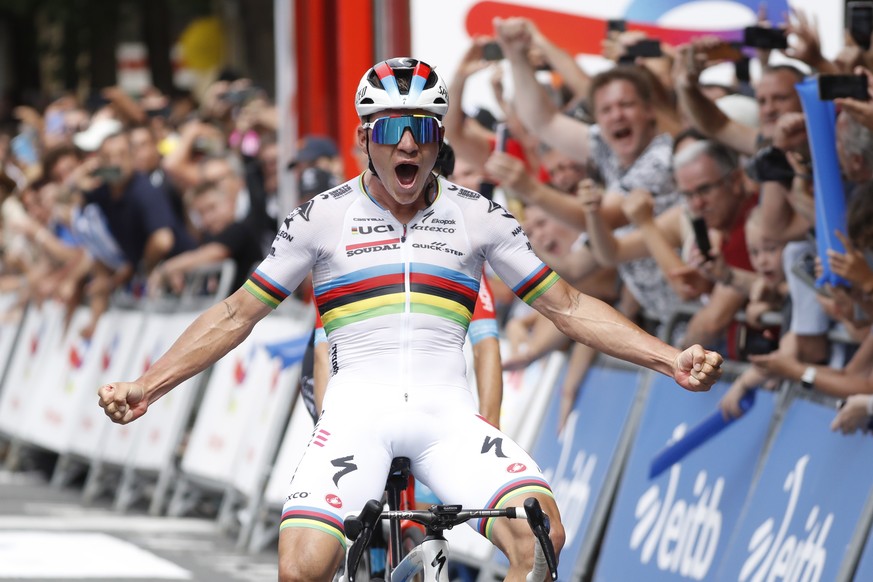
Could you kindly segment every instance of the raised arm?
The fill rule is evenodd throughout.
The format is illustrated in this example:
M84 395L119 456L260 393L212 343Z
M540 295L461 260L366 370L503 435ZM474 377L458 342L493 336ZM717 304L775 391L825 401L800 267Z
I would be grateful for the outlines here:
M110 419L119 424L126 424L144 415L149 406L178 385L209 367L237 346L249 335L257 322L271 312L271 308L243 289L239 289L232 295L201 314L182 334L162 357L158 359L142 376L133 382L116 382L103 385L98 390L99 404Z
M534 307L552 320L564 334L599 351L645 367L674 378L678 384L691 391L706 391L720 378L722 358L718 353L705 350L700 345L694 345L681 352L644 331L604 302L581 293L562 280L559 280L533 302Z
M478 167L483 165L487 159L491 149L487 137L483 132L471 131L467 122L467 118L462 106L465 87L469 77L487 67L489 63L483 59L483 47L489 39L482 37L476 37L463 56L448 88L449 96L449 109L443 121L446 132L446 139L452 146L457 157L463 158L469 163Z
M588 125L562 114L549 98L536 79L535 72L528 59L528 51L531 46L532 39L526 20L519 18L495 19L495 32L512 71L515 107L520 117L531 131L545 143L580 161L586 161L589 154L588 138L589 132Z
M694 45L688 44L680 47L674 63L673 73L675 90L677 95L680 109L695 127L708 136L746 155L752 155L756 152L757 132L754 128L732 120L723 113L719 107L702 92L699 82L701 67L700 59Z

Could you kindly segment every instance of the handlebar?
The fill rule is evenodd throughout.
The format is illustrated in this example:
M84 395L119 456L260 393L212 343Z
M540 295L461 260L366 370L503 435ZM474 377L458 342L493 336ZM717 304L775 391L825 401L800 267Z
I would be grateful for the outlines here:
M508 507L501 509L476 509L464 510L461 505L435 505L426 510L397 510L383 511L380 502L373 500L368 501L359 515L346 518L344 522L346 534L353 541L348 550L346 570L349 582L354 582L357 568L361 555L366 548L377 523L381 520L409 520L426 526L429 535L437 534L473 519L502 517L512 519L526 519L536 539L534 568L528 576L528 580L543 580L547 568L552 581L557 580L557 558L549 534L549 521L536 498L531 497L526 499L522 507Z

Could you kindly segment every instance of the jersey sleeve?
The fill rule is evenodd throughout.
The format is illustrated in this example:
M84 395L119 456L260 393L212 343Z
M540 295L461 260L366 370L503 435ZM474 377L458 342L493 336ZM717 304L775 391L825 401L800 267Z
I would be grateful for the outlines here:
M473 345L489 337L499 338L499 332L493 298L487 278L483 275L480 280L480 285L474 310L470 324L468 328L468 334Z
M480 242L485 251L485 258L499 277L512 289L515 294L527 304L531 304L541 295L559 280L558 275L537 257L523 229L513 215L497 203L483 198L481 204L477 204L477 209L481 208L484 212L473 219L482 224L481 228L477 225L472 231L483 237Z
M251 274L242 287L268 306L275 308L289 295L293 292L311 270L317 258L321 240L325 238L325 229L329 227L324 201L312 199L293 210L284 220L266 257Z

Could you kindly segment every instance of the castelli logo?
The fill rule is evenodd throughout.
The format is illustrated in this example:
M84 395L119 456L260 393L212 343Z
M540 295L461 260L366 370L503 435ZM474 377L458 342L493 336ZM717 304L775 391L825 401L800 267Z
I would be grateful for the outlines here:
M519 473L524 471L527 469L526 465L519 463L513 463L507 467L507 472L512 473Z
M337 496L332 494L328 494L325 498L326 502L333 507L337 508L341 508L343 504L341 499Z

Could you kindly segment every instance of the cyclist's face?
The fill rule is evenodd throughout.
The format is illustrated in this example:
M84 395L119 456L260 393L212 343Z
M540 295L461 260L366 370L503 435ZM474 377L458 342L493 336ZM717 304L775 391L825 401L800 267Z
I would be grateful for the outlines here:
M405 130L399 142L393 145L375 143L370 137L372 130L359 127L357 136L359 145L365 152L369 149L369 154L378 175L379 181L388 195L397 203L404 206L416 203L429 179L439 150L439 143L417 143L410 129ZM386 116L415 114L429 115L427 111L389 110L372 115L370 121ZM380 192L372 192L378 198Z

